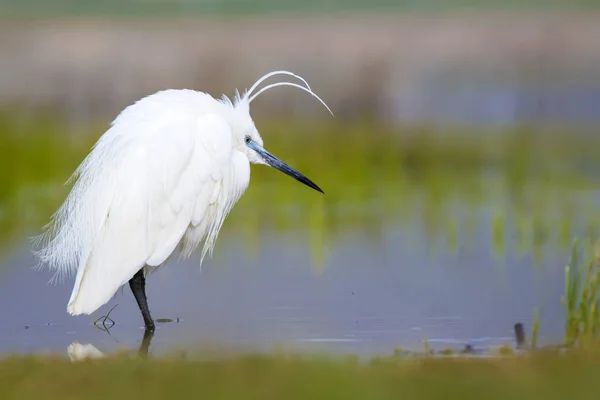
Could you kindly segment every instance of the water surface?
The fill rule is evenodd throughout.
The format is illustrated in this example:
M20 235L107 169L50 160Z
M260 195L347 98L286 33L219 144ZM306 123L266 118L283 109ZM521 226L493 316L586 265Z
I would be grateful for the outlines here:
M560 341L562 337L562 312L560 302L563 286L564 251L548 251L544 268L532 268L532 257L508 253L500 264L487 239L480 239L469 249L461 249L455 254L440 252L434 254L424 245L406 238L419 228L397 226L384 232L380 241L374 242L360 233L339 236L336 245L327 249L324 263L315 269L306 235L263 232L259 255L248 254L242 239L233 235L221 238L214 260L208 260L200 271L196 257L182 263L169 265L149 278L147 291L154 318L179 318L179 322L159 324L150 351L198 348L217 348L270 351L277 348L346 352L364 355L389 354L396 347L422 351L425 338L433 348L461 348L468 343L481 350L512 342L512 325L520 320L529 328L534 307L542 307L544 341ZM90 343L102 351L138 347L143 335L141 317L129 289L124 290L92 316L72 317L65 312L73 283L48 285L49 273L33 271L30 267L36 261L22 249L10 256L0 284L0 313L4 320L0 328L0 352L64 352L71 342ZM110 316L116 321L110 336L90 324L115 304L119 304ZM485 238L485 226L477 230Z
M570 242L574 236L599 236L596 153L589 141L576 148L570 141L555 142L521 133L498 142L422 136L363 136L379 130L356 131L327 128L310 138L315 151L297 154L299 134L268 143L272 150L325 188L325 196L310 191L288 178L265 168L254 168L251 186L226 221L213 257L200 270L198 255L178 264L173 262L149 278L147 291L153 318L173 318L173 323L159 324L150 349L154 353L185 349L221 349L229 351L270 351L280 348L308 351L344 352L362 355L389 354L397 347L423 351L425 341L434 349L460 349L468 344L482 351L513 341L513 325L520 321L530 331L535 307L541 308L541 342L560 343L563 337L563 315L560 301ZM0 354L54 352L65 354L71 343L91 344L103 352L138 348L143 338L142 319L128 287L92 316L72 317L65 311L73 283L49 284L50 272L32 270L35 263L27 237L36 234L67 193L62 184L90 147L91 139L76 139L66 149L58 136L38 138L29 132L29 140L8 137L1 157L15 168L0 177L0 265ZM118 303L111 316L116 322L108 335L91 323Z

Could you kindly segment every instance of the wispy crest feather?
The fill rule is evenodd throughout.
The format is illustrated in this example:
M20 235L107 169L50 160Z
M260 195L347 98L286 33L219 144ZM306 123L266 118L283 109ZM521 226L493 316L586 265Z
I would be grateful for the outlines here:
M273 71L266 74L259 78L249 89L245 91L244 95L240 95L239 91L236 88L236 92L233 103L226 95L222 96L221 101L226 104L230 105L232 107L236 107L241 105L245 105L249 106L251 102L264 92L276 87L283 86L288 86L296 88L306 92L310 94L318 100L328 111L333 117L334 114L329 107L311 88L306 80L300 76L289 71L281 70L277 71ZM262 88L255 93L255 91L261 83L270 78L278 75L284 75L291 76L301 81L306 86L302 86L295 83L284 81L270 84Z

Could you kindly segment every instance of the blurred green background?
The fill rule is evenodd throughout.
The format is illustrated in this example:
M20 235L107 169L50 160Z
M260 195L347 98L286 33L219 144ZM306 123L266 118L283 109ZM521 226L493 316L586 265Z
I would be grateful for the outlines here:
M27 17L36 16L44 17L72 15L131 16L181 15L232 14L242 15L255 14L269 14L285 12L320 13L347 11L363 12L384 11L400 12L423 11L491 10L545 10L560 9L565 10L594 8L598 5L596 0L525 0L521 1L511 0L500 3L488 0L375 0L371 1L359 0L310 0L301 2L266 0L223 0L219 1L203 0L106 0L102 2L70 0L56 0L49 2L37 0L3 0L3 8L6 15Z
M493 298L511 316L532 315L536 288L510 292L510 285L529 287L530 271L536 267L551 269L548 288L556 308L542 315L560 332L563 316L556 288L563 289L563 272L574 236L597 238L600 233L598 194L600 143L600 17L596 1L389 1L159 1L63 1L3 0L0 4L0 261L6 287L27 287L22 276L29 252L30 236L37 234L68 193L67 179L120 110L141 97L165 88L190 88L208 92L217 97L250 87L257 78L272 70L285 69L301 74L337 114L333 120L311 96L287 88L267 93L252 103L252 115L268 149L315 181L327 194L321 197L266 168L253 168L251 185L226 222L216 251L226 253L228 240L241 235L247 256L285 234L306 236L308 244L290 239L286 242L300 253L310 250L310 266L296 260L305 269L349 271L348 282L359 281L351 263L331 262L347 240L371 256L373 281L381 283L391 282L388 272L407 264L420 269L423 280L435 280L429 266L431 253L442 259L459 259L465 287L497 284L477 281L477 272L500 261L521 263L519 272L508 274L508 293L523 301L524 309L509 303L507 294ZM440 306L453 299L436 297L435 289L420 291L408 299L392 286L390 301ZM478 296L456 301L458 311L482 300ZM0 311L10 313L12 297L0 295ZM262 277L278 288L287 284L263 271ZM405 256L405 248L416 249L417 258ZM348 302L341 301L338 310L342 315ZM471 316L474 326L486 324ZM265 269L278 264L271 258ZM493 328L504 339L504 330Z
M62 184L119 111L140 97L165 88L195 88L218 96L247 88L261 75L275 69L290 69L305 77L337 114L333 120L308 96L283 89L263 96L253 104L252 114L269 147L328 189L318 218L305 218L315 201L309 193L259 168L241 207L274 210L261 201L261 192L275 184L278 201L300 211L295 219L284 213L276 213L279 225L291 227L312 221L314 232L347 224L375 226L393 216L425 220L450 236L469 237L463 222L448 204L455 202L493 209L494 222L505 230L532 229L518 236L523 248L557 238L568 248L571 234L596 231L595 199L579 193L595 188L596 133L600 115L600 49L592 38L600 36L597 12L582 10L595 2L519 2L498 4L485 1L370 2L350 1L273 2L207 1L46 2L4 1L0 10L4 20L0 27L0 124L4 170L0 187L0 236L20 241L24 232L36 230L67 193ZM234 212L229 229L249 224L267 224L268 216L257 215L256 220ZM415 213L415 200L428 198L422 211ZM310 149L298 146L310 141Z

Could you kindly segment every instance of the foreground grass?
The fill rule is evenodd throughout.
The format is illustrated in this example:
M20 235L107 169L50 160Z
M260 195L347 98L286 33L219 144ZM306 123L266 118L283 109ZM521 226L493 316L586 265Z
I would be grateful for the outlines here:
M600 351L592 350L565 355L548 354L514 357L479 359L441 359L427 358L414 361L391 359L376 360L369 363L360 363L354 359L323 359L279 356L252 356L216 361L195 361L176 359L143 360L117 357L74 363L62 358L11 358L0 361L0 399L42 398L47 399L119 399L141 398L146 399L181 398L196 395L212 399L330 399L345 398L378 399L404 398L409 399L439 398L482 399L562 399L588 395L595 397L598 391L597 378L600 373Z
M599 297L600 281L600 241L583 240L576 238L573 243L570 258L565 270L565 293L562 301L565 313L565 344L577 344L584 345L588 342L595 341L600 333L600 301Z

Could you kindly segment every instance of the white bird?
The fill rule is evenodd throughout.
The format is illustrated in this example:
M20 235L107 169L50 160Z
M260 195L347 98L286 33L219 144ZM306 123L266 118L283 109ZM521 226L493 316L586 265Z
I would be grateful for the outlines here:
M322 193L317 185L267 151L250 115L249 104L264 91L280 86L291 86L309 93L316 98L331 112L329 108L312 90L304 79L288 71L275 71L262 76L242 97L237 91L233 102L225 96L218 100L206 93L192 90L164 90L145 97L124 109L101 137L67 183L75 181L71 192L38 238L43 244L37 253L41 265L46 265L55 272L53 279L75 275L75 282L66 310L72 315L90 314L109 301L119 288L128 282L142 314L146 329L153 332L155 326L150 314L145 293L145 276L166 263L177 250L181 257L187 257L202 243L201 264L206 254L211 256L219 230L229 212L249 185L251 163L269 165ZM303 82L305 86L285 81L270 84L255 92L263 81L275 75L293 76Z

